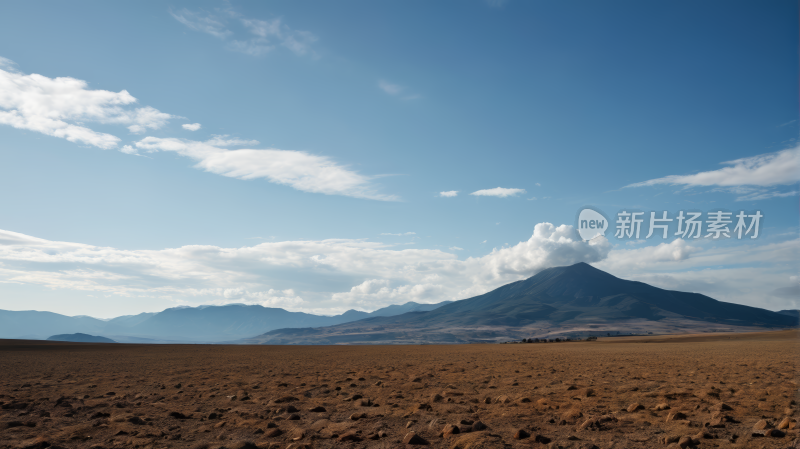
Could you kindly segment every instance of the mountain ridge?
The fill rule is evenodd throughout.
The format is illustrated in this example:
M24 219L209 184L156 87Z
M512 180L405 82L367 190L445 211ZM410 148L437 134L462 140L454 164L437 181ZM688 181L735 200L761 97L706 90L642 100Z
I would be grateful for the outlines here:
M217 342L244 338L288 325L292 327L315 327L339 324L375 316L386 316L412 310L431 310L450 301L433 304L421 304L414 302L389 306L370 312L351 310L339 315L323 316L253 305L234 304L219 306L207 305L195 307L180 306L167 309L161 312L122 316L106 320L83 316L71 317L50 312L30 311L12 311L0 310L0 338L35 339L44 339L54 334L67 334L82 333L107 337L119 342L142 343Z
M756 329L797 326L792 316L754 307L722 302L701 294L662 289L645 283L621 279L584 263L569 266L548 268L529 278L507 284L484 294L454 302L421 314L404 314L391 317L379 317L300 332L279 329L242 341L246 343L282 344L293 343L314 344L381 341L392 340L400 342L461 342L529 336L563 335L584 336L604 330L611 332L620 332L626 329L637 329L643 332L689 330ZM388 338L388 333L398 338Z

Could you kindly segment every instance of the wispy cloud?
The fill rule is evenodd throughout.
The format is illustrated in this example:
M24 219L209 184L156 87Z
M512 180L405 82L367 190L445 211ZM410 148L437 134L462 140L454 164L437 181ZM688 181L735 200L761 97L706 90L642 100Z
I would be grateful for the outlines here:
M729 166L717 170L702 172L690 175L673 175L632 184L624 187L642 187L660 184L694 186L739 186L743 185L768 186L793 184L800 181L800 146L791 149L729 161L721 163Z
M197 161L196 167L216 174L245 180L262 178L274 183L286 185L301 191L388 201L398 200L396 196L377 193L371 182L372 178L358 173L336 163L330 158L299 151L272 149L243 149L231 150L223 147L257 144L259 142L234 139L225 139L225 136L216 136L205 142L174 138L147 137L135 143L136 148L150 152L169 151L188 157Z
M702 172L690 175L673 175L632 184L625 186L627 188L660 185L682 185L686 188L718 186L717 191L727 191L741 195L736 201L753 201L771 198L797 195L797 191L782 192L773 189L774 186L795 184L800 181L800 146L794 148L725 162L721 163L728 166L717 170Z
M51 78L37 74L28 75L10 69L10 63L4 58L6 70L0 69L0 123L65 139L72 142L82 143L105 149L116 148L121 141L119 137L107 133L95 131L85 126L85 122L125 125L131 133L141 133L149 129L159 129L178 116L162 112L150 106L136 107L137 99L125 90L118 92L89 89L86 81L68 77Z
M199 11L191 11L185 8L179 11L170 11L170 14L181 23L193 30L209 34L220 39L224 39L233 34L226 26L218 16L212 14Z
M311 45L318 40L312 32L292 29L279 18L268 20L264 20L248 18L230 9L213 13L191 10L184 8L179 11L169 11L172 16L181 23L193 30L209 34L228 43L228 49L254 56L260 56L272 51L279 47L285 48L298 55L308 55L317 56ZM230 22L241 27L238 33L230 29Z
M456 246L451 246L453 247L449 247L449 250L456 251L460 251L464 249Z
M451 191L444 191L439 193L440 197L455 197L457 196L459 191L453 190Z
M389 82L381 79L378 83L378 87L382 90L389 95L408 100L416 99L420 97L418 94L409 93L406 87Z
M202 127L200 123L195 123L191 124L184 124L183 123L182 128L190 131L198 131Z
M479 190L471 193L470 195L479 196L501 197L502 198L513 196L526 193L526 189L513 188L509 188L495 187L497 188Z
M407 232L403 233L382 233L379 235L390 236L405 236L416 235L416 233L414 232Z

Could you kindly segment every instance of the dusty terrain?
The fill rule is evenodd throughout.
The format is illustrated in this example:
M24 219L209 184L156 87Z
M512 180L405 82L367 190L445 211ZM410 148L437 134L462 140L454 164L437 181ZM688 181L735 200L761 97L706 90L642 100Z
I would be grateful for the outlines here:
M132 345L0 340L0 447L142 448L399 448L410 439L439 448L655 448L659 447L742 448L787 448L796 445L799 337L797 330L757 334L608 338L595 342L427 346L282 346Z

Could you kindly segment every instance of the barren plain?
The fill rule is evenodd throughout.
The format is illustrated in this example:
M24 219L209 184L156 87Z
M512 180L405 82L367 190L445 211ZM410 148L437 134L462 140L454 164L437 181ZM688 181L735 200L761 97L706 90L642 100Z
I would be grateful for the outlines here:
M0 447L5 448L352 448L394 448L416 446L455 449L502 448L782 448L797 447L798 360L800 341L797 330L752 334L606 338L595 342L512 344L352 346L131 345L0 340Z

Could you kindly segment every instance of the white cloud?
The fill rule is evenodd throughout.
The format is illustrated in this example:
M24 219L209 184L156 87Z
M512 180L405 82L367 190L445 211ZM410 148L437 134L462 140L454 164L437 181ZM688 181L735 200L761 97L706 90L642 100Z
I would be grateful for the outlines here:
M484 196L499 197L503 198L520 194L525 194L527 190L515 188L509 188L495 187L497 188L479 190L471 193L470 195L479 196Z
M410 93L406 94L404 93L407 92L407 88L381 79L378 83L378 87L386 93L393 96L401 98L404 100L411 100L420 98L420 94L414 94Z
M461 251L464 249L456 246L451 246L453 247L449 247L449 250L454 251Z
M312 48L312 44L317 41L317 37L311 32L293 29L282 22L280 18L269 20L249 19L229 9L223 14L214 14L191 11L185 8L177 12L171 11L170 14L181 23L193 30L206 33L228 42L228 49L254 56L260 56L270 52L280 46L285 48L298 55L316 55ZM247 33L234 37L234 32L229 29L228 24L229 18L239 23Z
M793 196L797 196L800 192L796 190L787 192L769 191L760 190L755 192L736 198L736 201L755 201L767 199L771 198L775 198Z
M442 197L455 197L458 195L458 191L453 190L451 191L444 191L439 194Z
M127 154L133 155L137 155L138 154L138 150L129 145L124 145L120 150L120 152Z
M197 12L193 12L185 8L176 12L170 10L170 14L181 23L193 30L206 33L218 38L225 39L233 33L226 28L224 23L217 17L211 14Z
M620 277L648 283L662 288L701 293L719 300L777 310L800 306L800 298L789 299L777 297L770 298L769 293L777 287L789 286L786 277L796 272L797 255L800 251L800 238L777 243L759 244L750 243L729 247L711 247L691 246L685 240L678 239L671 242L648 247L627 250L615 249L609 252L607 258L593 265Z
M269 21L241 18L241 23L255 36L248 40L234 40L233 44L242 52L254 55L259 55L271 51L276 45L280 45L288 49L298 55L305 55L312 52L311 46L317 39L315 35L307 31L294 30L281 22L281 19L276 19Z
M110 134L96 131L84 126L84 122L95 122L105 124L119 124L127 126L130 132L141 133L148 129L159 129L168 123L169 119L177 117L148 106L136 108L130 107L138 101L125 90L118 92L90 89L85 81L67 77L50 78L37 74L28 75L14 71L0 70L0 123L15 127L94 146L104 149L116 148L120 141L119 137Z
M183 123L182 128L190 131L196 131L200 129L202 125L199 123L194 123L192 124L184 124Z
M390 236L403 236L416 235L416 233L414 232L408 232L404 233L382 233L379 235Z
M403 92L403 87L383 80L382 80L377 84L383 91L390 95L398 95Z
M729 166L720 169L689 175L673 175L633 184L625 187L635 187L650 186L660 184L694 186L720 186L724 187L737 186L761 186L790 185L800 181L800 146L794 148L766 154L724 162L722 164Z
M39 285L55 289L65 289L125 296L168 296L189 301L208 301L207 296L218 302L255 302L274 299L276 305L297 310L339 312L354 307L371 310L401 301L436 302L447 299L460 299L482 293L509 282L528 277L547 267L571 264L580 261L594 262L604 258L610 247L605 238L584 243L571 227L537 224L531 239L508 248L496 249L486 256L460 260L453 254L438 250L416 249L393 250L384 244L362 240L338 240L267 242L250 247L224 248L206 245L194 245L161 250L127 250L74 243L50 241L8 231L0 231L0 281ZM351 290L303 290L290 285L295 278L301 287L308 278L322 277L354 282Z
M388 201L398 200L396 196L377 193L372 186L370 177L358 174L324 156L313 155L306 152L274 149L247 149L229 150L219 146L224 145L241 145L253 142L234 139L226 140L224 136L215 136L212 140L202 142L182 139L147 137L135 143L136 148L150 152L161 151L172 151L197 161L196 168L200 168L212 173L244 180L262 178L274 183L290 186L301 191Z
M527 199L529 201L534 201L538 199L536 197L532 197Z

